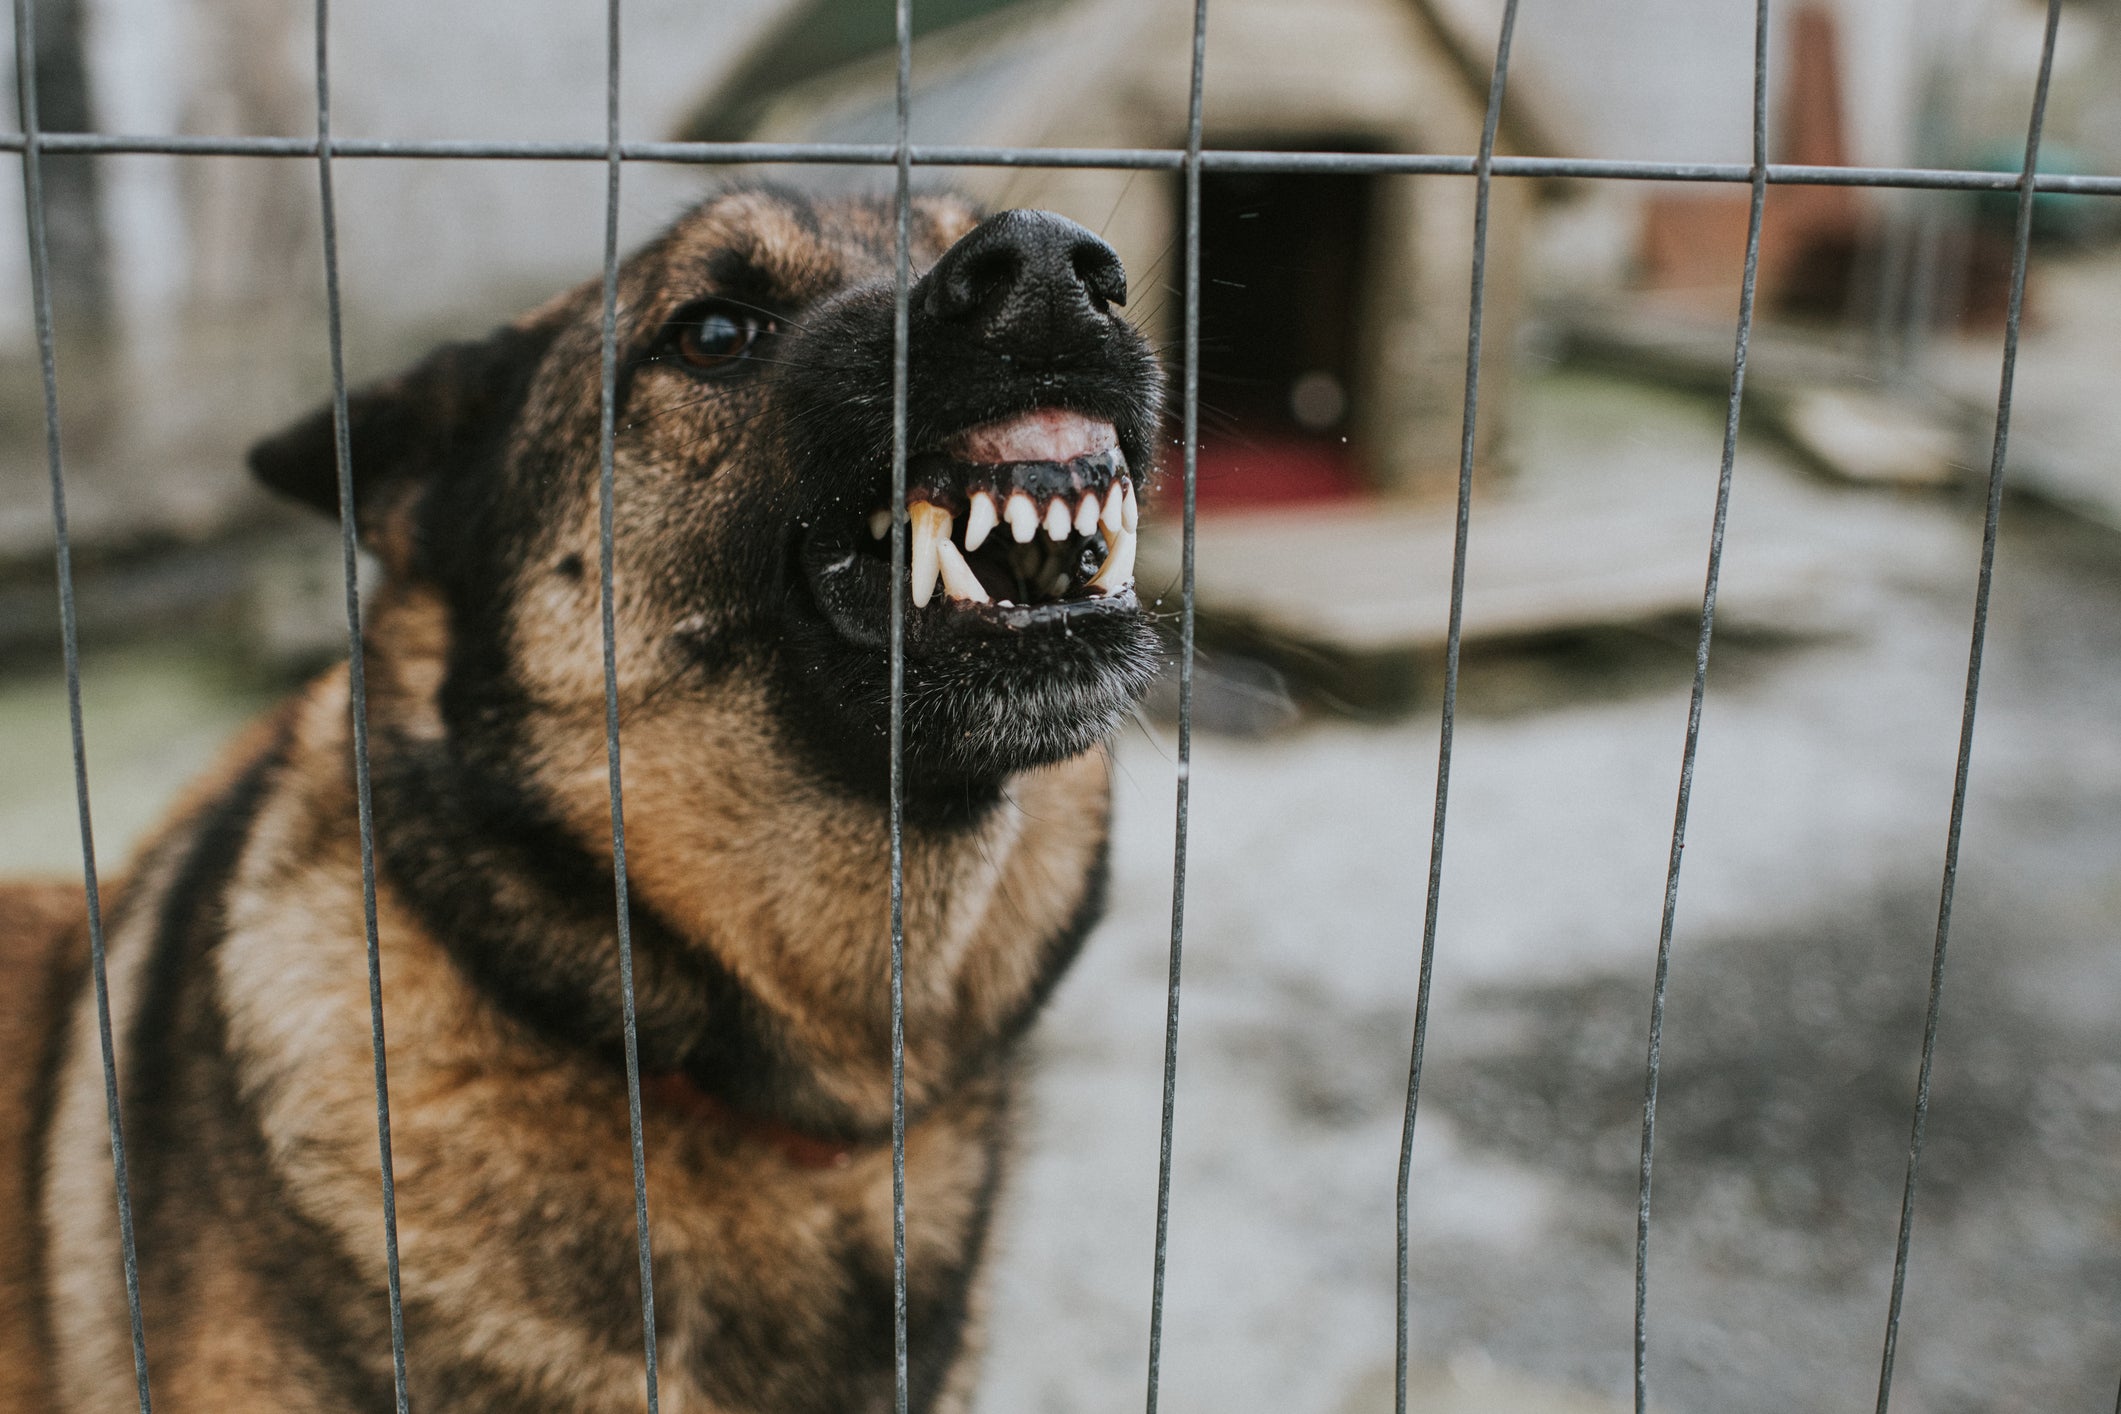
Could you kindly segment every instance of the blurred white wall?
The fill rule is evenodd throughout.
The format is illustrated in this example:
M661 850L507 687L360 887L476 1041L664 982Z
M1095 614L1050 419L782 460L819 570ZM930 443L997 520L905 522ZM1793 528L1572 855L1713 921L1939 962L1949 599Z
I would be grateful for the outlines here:
M494 311L529 292L578 280L593 270L602 248L602 168L588 163L490 163L344 160L335 168L348 309L362 319L424 328ZM377 0L332 10L333 132L346 138L602 141L605 129L604 10L576 0ZM307 8L265 0L92 0L90 42L97 109L104 131L310 135L314 131L313 34ZM114 292L120 309L163 308L227 294L240 303L291 280L310 301L317 280L315 165L234 158L210 163L141 155L103 161ZM631 137L664 138L779 0L735 0L709 7L672 0L630 0L625 8L622 127ZM631 239L665 220L704 179L685 169L629 167L623 209ZM24 264L18 192L0 214L0 276ZM26 319L13 307L0 314L0 339L26 336Z

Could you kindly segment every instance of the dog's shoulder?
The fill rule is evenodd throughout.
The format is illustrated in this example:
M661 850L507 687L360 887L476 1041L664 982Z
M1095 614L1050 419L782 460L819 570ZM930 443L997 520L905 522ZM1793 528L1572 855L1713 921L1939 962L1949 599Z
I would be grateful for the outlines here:
M40 1321L34 1296L37 1258L33 1225L22 1219L32 1211L32 1139L42 1128L40 1109L51 1092L51 1073L64 1001L84 970L87 953L85 897L81 884L39 880L0 885L0 1213L8 1216L0 1225L0 1414L32 1414L47 1408Z

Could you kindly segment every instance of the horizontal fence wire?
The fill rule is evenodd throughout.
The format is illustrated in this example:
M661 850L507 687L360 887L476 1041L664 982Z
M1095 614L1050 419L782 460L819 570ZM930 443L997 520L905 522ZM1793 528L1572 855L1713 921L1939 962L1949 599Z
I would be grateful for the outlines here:
M1687 721L1685 730L1655 962L1646 1050L1639 1167L1635 1257L1633 1375L1635 1414L1648 1414L1648 1263L1656 1125L1666 1009L1680 879L1700 739L1754 315L1766 194L1767 119L1770 0L1757 0L1755 14L1751 132L1754 163L1735 343Z
M1478 155L1265 150L1202 148L1198 158L1203 171L1305 174L1478 176ZM618 160L650 164L895 166L900 158L897 144L770 142L652 142L619 143ZM913 145L908 156L912 166L1184 171L1186 149ZM124 135L75 132L39 134L40 149L53 154L315 158L319 146L313 137ZM1496 177L1751 184L1754 164L1497 155L1489 168ZM333 157L367 159L608 162L612 155L608 144L530 141L333 139ZM1767 184L2017 192L2023 179L2019 172L1921 167L1769 164ZM2121 174L2037 174L2032 188L2039 193L2121 196ZM24 134L0 134L0 152L22 152L27 142Z
M1463 633L1464 605L1483 340L1492 167L1518 10L1517 0L1507 0L1497 41L1480 143L1470 277L1467 347L1458 482L1443 691L1427 885L1419 956L1412 1038L1396 1187L1396 1315L1394 1393L1396 1414L1407 1414L1411 1330L1410 1199L1413 1147L1426 1048L1438 924Z
M151 1414L152 1405L128 1167L121 1118L106 963L107 955L94 836L82 704L79 632L65 486L47 224L42 181L42 140L38 120L34 0L14 0L17 92L23 131L16 143L21 152L34 324L39 359L56 578L60 612L74 788L80 844L93 995L96 1014L108 1134L112 1155L116 1213L139 1414Z
M1200 389L1201 190L1208 0L1194 0L1184 193L1184 283L1181 427L1183 449L1180 640L1177 657L1178 707L1171 901L1159 1147L1145 1414L1157 1414L1160 1395L1174 1145L1176 1089L1190 817L1196 621L1196 538Z
M621 0L608 0L606 11L606 180L602 282L599 459L599 551L600 613L605 729L617 947L622 1003L622 1032L643 1345L645 1398L648 1414L659 1414L660 1387L650 1219L647 1198L633 942L624 816L615 598L615 428L618 370L619 235L622 164L620 154Z
M360 603L358 533L346 381L335 196L331 162L328 0L316 0L314 11L320 217L325 284L335 462L339 503L344 613L347 627L349 712L357 808L371 1038L394 1395L397 1414L407 1414L410 1408L403 1313L394 1165L392 1148L378 919L374 821L364 649Z
M2049 0L2040 66L2031 109L2021 171L2008 302L1969 655L1922 1042L1875 1413L1888 1414L1903 1310L1919 1170L1924 1146L1972 754L1976 712L1981 682L2031 240L2036 171L2054 64L2062 0Z

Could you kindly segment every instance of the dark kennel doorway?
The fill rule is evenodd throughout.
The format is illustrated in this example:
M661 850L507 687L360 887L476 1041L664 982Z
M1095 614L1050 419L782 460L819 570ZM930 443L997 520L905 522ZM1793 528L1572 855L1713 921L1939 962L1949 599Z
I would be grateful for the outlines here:
M1351 430L1359 424L1361 330L1365 322L1367 274L1376 204L1375 177L1340 174L1210 172L1201 176L1200 395L1200 498L1205 505L1246 505L1333 498L1360 488ZM1179 218L1183 228L1183 185L1179 185Z

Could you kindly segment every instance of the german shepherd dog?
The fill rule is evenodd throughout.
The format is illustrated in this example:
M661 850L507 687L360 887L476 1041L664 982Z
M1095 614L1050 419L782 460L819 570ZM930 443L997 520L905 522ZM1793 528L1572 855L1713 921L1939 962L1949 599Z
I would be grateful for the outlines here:
M840 1414L891 1408L894 1369L887 803L895 222L890 204L737 189L705 202L621 267L617 323L615 637L662 1408ZM408 1369L415 1406L430 1411L631 1411L643 1407L644 1371L605 736L599 521L602 290L596 281L350 399L357 529L384 572L365 621L379 922ZM1160 430L1160 374L1150 345L1122 316L1125 272L1097 236L1047 212L977 213L939 196L912 207L909 607L905 627L905 1067L911 1408L961 1411L972 1391L982 1249L1007 1145L1013 1052L1100 911L1110 789L1105 741L1158 662L1154 632L1131 586L1137 494ZM149 1369L159 1412L387 1410L392 1372L348 670L327 671L247 737L107 896L108 975ZM136 1397L98 1032L73 893L0 895L6 951L0 1202L0 1404L9 1413L129 1408ZM250 464L270 487L336 510L335 428L327 410L254 448Z

